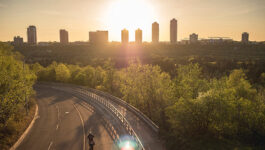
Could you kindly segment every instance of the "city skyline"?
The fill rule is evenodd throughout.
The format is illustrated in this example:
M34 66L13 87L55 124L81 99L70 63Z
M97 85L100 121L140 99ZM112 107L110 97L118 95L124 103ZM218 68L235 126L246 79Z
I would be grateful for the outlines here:
M256 0L251 1L243 0L234 0L233 2L226 0L221 2L216 0L211 1L207 0L200 2L196 0L171 0L167 1L157 0L152 1L150 0L111 0L113 1L102 0L99 2L74 0L60 1L55 1L53 6L47 5L50 3L42 0L39 6L40 0L23 0L25 1L12 0L8 1L0 0L0 41L11 41L15 35L26 38L25 28L31 24L35 25L38 29L38 41L59 41L58 34L58 29L66 29L71 35L68 41L88 41L87 32L97 30L109 30L109 41L120 41L120 30L125 28L131 33L129 37L130 41L134 41L134 31L138 28L143 29L143 41L152 42L152 35L151 37L152 28L151 23L158 22L160 26L160 41L170 41L169 36L170 32L168 28L168 20L175 18L179 21L178 30L178 40L188 38L191 33L197 33L201 37L222 36L229 37L240 42L242 32L247 32L251 34L250 41L265 41L265 31L264 27L265 21L264 17L265 11L265 2Z
M152 40L150 41L143 41L143 36L142 32L144 32L139 28L138 27L135 31L134 37L134 41L129 39L129 32L125 27L121 32L120 42L123 43L123 31L126 30L127 37L126 41L130 42L134 42L138 43L147 42L157 43L162 42L170 42L171 44L175 44L180 41L183 40L185 41L187 39L194 40L194 38L197 40L202 39L213 38L211 37L204 38L199 38L198 34L193 33L188 36L190 37L179 40L178 39L178 22L179 21L174 18L170 20L170 24L169 31L170 29L169 41L160 41L159 38L160 34L159 29L159 23L155 22L152 23L152 30L151 34ZM35 25L29 25L27 29L27 43L31 44L35 44L39 42L58 42L64 44L70 43L69 42L69 38L68 31L64 29L60 29L59 32L59 41L37 41L37 29ZM106 30L104 31L98 30L96 31L89 31L88 38L86 41L94 43L98 43L113 42L109 41L108 32L110 31ZM241 39L237 40L243 42L248 42L249 40L249 33L247 32L242 32ZM234 40L233 39L229 37L219 36L221 37L216 37L221 39L224 38L228 38L232 40ZM17 35L13 38L13 42L16 36L23 39L24 38ZM100 37L104 37L103 38L102 40L97 39ZM137 34L137 31L141 33ZM96 41L101 41L99 42L94 42ZM93 37L92 39L91 41L91 37ZM72 41L75 42L77 41Z
M195 33L190 34L189 36L189 40L185 39L178 41L177 38L178 31L177 30L177 20L174 18L170 20L170 39L169 43L174 44L180 43L183 44L193 44L198 42L199 40L199 35ZM99 30L95 31L90 31L88 35L89 35L89 38L88 42L94 44L102 44L110 42L108 37L109 35L107 30ZM30 25L27 29L27 43L30 44L35 44L39 43L37 40L37 30L36 26L32 25ZM200 38L200 41L202 41L202 43L212 43L218 42L216 43L225 42L229 42L234 41L234 40L228 37L208 37L207 39L203 38ZM156 43L160 43L159 38L159 25L157 22L153 22L155 23L152 23L152 39L151 43L155 44ZM68 44L69 40L68 31L64 29L60 29L59 32L60 43L63 44ZM135 38L134 42L137 44L141 44L143 42L147 42L142 40L143 39L142 32L143 32L139 27L135 32ZM129 31L124 28L121 32L121 43L126 44L133 41L129 41ZM19 45L23 44L23 37L18 36L14 36L13 41L14 45ZM241 38L241 42L246 43L250 42L249 39L249 33L247 32L243 32Z

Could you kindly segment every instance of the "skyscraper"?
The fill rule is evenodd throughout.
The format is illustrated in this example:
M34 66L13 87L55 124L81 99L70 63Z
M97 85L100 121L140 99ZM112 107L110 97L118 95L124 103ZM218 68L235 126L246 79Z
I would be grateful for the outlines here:
M159 41L159 24L156 22L155 21L152 25L152 42L154 43L158 43Z
M68 33L65 29L61 29L60 32L60 43L63 44L67 44L69 41L68 37Z
M173 45L174 44L177 42L177 21L174 17L170 22L170 41Z
M142 42L142 30L138 28L135 32L135 40L136 44L141 44Z
M198 34L197 34L194 33L190 35L190 43L194 43L198 42Z
M249 33L245 32L243 33L242 34L242 42L244 43L248 43L249 41Z
M93 32L89 32L89 41L90 43L94 43L101 44L108 43L108 31L98 31L100 30Z
M121 32L121 38L122 44L128 44L129 40L129 31L125 29L124 28Z
M37 44L37 38L36 27L32 25L27 28L27 33L28 43L31 44Z

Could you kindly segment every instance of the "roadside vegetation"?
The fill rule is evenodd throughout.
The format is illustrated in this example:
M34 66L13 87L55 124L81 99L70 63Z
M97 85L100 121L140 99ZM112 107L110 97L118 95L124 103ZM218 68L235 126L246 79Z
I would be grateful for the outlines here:
M161 70L160 66L156 65L143 64L137 59L131 59L128 63L128 67L120 69L116 69L114 64L110 59L104 62L102 66L88 66L70 65L54 62L45 68L37 63L30 66L37 74L39 81L45 81L69 83L81 85L105 91L117 96L136 107L144 113L160 126L160 133L169 149L261 149L265 148L265 92L264 87L265 73L259 74L258 81L254 86L249 82L246 75L247 70L239 69L232 70L228 75L224 75L218 78L205 75L202 68L196 63L191 63L187 65L180 65L176 66L176 75L173 77L168 73Z
M0 149L8 149L12 146L27 127L31 120L34 114L35 105L34 104L34 92L32 87L36 79L36 76L34 72L30 70L28 65L23 65L22 55L12 52L12 47L8 45L0 43L0 140Z

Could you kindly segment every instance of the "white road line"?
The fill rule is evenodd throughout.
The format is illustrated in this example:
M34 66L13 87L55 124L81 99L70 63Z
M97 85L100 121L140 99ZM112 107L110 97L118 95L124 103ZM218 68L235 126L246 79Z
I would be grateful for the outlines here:
M60 113L58 105L56 105L57 111L57 116L59 122L59 115Z
M48 150L50 150L51 147L53 143L52 140L49 145Z
M58 122L56 128L57 131L59 127L60 117L60 111L58 105L55 106L57 110L57 116Z
M85 143L86 145L85 140L86 138L85 133L84 122L82 118L81 114L78 109L75 105L74 103L73 105L74 107L77 111L79 115L82 125L84 135L83 140L83 150L85 150Z

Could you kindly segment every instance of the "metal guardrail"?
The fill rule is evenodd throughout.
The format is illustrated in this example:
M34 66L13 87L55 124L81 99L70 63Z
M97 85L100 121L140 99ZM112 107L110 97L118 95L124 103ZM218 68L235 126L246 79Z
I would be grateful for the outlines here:
M122 124L125 128L127 132L128 132L130 136L132 136L137 143L139 149L141 150L145 150L143 145L135 132L128 121L127 120L117 109L113 104L106 99L100 96L95 93L92 93L92 92L85 89L81 88L79 88L79 90L73 91L69 89L66 89L63 91L74 92L77 94L81 94L80 93L90 97L95 100L100 104L104 106L109 110L120 120ZM63 90L62 88L54 87L52 87L59 90ZM81 92L80 90L81 89Z
M79 87L80 89L87 90L91 92L95 93L106 98L107 99L113 100L114 101L120 105L124 107L128 110L132 112L143 121L154 131L157 133L159 132L159 127L149 118L139 110L133 106L129 104L123 100L114 96L113 96L110 94L94 89L82 87Z
M106 98L111 100L124 107L128 110L132 112L139 118L149 126L154 132L158 133L159 131L159 127L149 118L139 110L133 106L129 104L123 100L108 93L94 89L85 87L84 86L80 86L71 84L59 83L49 83L45 82L41 84L56 85L67 86L72 87L79 88L81 89L90 91Z

